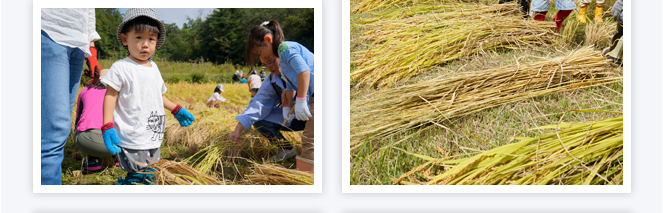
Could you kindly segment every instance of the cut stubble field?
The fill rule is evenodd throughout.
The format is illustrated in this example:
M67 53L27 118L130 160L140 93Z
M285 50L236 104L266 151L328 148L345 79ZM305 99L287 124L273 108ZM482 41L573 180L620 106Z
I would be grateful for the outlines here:
M370 110L369 101L388 90L392 91L434 81L442 76L452 76L484 71L499 67L517 67L521 65L566 56L572 51L585 47L596 51L608 44L611 36L615 31L615 23L608 17L605 23L574 24L576 17L575 13L565 21L566 28L557 34L548 29L556 41L549 44L534 44L526 48L491 48L474 51L470 54L429 67L415 75L408 73L409 77L392 79L381 84L365 83L375 80L368 76L351 80L350 92L351 108L351 148L351 163L351 185L378 185L411 184L399 177L406 175L420 180L433 179L430 175L417 168L431 163L435 159L464 159L473 157L492 149L517 142L525 137L536 137L550 133L550 129L536 129L540 127L565 123L591 123L620 115L606 111L623 112L623 93L622 68L606 64L604 72L612 76L613 81L548 94L527 96L521 100L494 105L478 111L446 119L440 110L420 96L414 95L418 91L402 91L403 95L394 94L390 103L380 106L377 102L375 108L385 109L411 99L418 99L424 104L416 105L424 109L428 108L429 116L443 117L422 122L414 128L402 128L384 135L368 134L357 134L366 124L379 120L389 120L387 110L380 118L362 117L361 110ZM419 5L408 2L393 3L371 12L354 12L351 16L351 72L355 72L366 59L362 59L368 51L374 51L373 55L389 49L382 41L366 39L366 33L404 17L431 15L440 6L425 8L426 1L421 1ZM360 4L367 5L366 1L352 1L352 8ZM374 130L391 124L386 122L369 129ZM401 16L394 18L394 8L401 11ZM547 20L551 20L556 11L550 10ZM398 63L385 61L377 63L384 65ZM378 18L386 13L389 18ZM389 65L380 69L390 70ZM442 85L430 85L431 89ZM378 24L374 24L376 20L383 20ZM404 112L410 112L408 108L403 108ZM410 117L413 121L419 117Z

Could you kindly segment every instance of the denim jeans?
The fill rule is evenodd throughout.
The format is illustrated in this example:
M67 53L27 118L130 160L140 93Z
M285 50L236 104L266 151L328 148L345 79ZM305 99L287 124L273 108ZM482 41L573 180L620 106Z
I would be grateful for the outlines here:
M71 130L71 117L77 94L84 62L84 53L82 50L61 45L56 43L43 31L41 31L41 185L61 185L61 181L62 171L61 164L64 157L64 147L68 136Z
M281 131L302 131L305 127L307 121L302 121L294 119L293 120L290 127L285 127L280 124L274 123L269 121L261 120L254 123L253 126L261 135L267 138L270 142L274 143L280 141L278 140L285 141L286 139L281 133ZM292 148L292 144L288 143L279 144L279 147L286 149Z
M549 9L549 0L533 0L531 3L531 11L536 12L541 12L548 11ZM575 1L571 0L555 0L555 9L560 10L571 10L576 9Z

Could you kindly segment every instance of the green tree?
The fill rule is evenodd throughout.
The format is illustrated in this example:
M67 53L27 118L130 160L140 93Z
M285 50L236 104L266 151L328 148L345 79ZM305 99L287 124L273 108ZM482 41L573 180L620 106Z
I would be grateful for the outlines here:
M101 39L95 42L95 46L99 51L99 57L104 59L109 58L120 58L125 56L126 52L122 47L117 40L117 28L123 19L122 15L117 8L95 8L96 28L96 32L100 35Z
M299 8L220 8L215 10L203 20L199 17L195 19L189 18L180 30L175 24L166 24L166 42L157 53L157 57L175 61L188 61L202 58L217 63L230 62L234 64L245 64L247 39L249 29L267 20L276 20L280 23L286 40L299 42L313 52L313 9Z

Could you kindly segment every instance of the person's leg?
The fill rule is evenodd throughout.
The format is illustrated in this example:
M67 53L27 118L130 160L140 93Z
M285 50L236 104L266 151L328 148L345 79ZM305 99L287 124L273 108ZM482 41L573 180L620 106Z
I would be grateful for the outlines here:
M530 6L530 2L527 0L518 0L520 5L522 16L523 14L523 18L527 18L529 14Z
M586 23L586 12L588 8L588 6L591 2L591 0L581 0L580 5L579 3L578 13L579 11L578 20L581 23Z
M102 135L101 130L97 129L90 129L82 132L76 131L74 138L74 143L79 150L89 155L100 157L112 156L112 155L105 146Z
M527 18L528 16L529 11L530 7L529 2L528 0L517 0L518 5L519 4L521 12L523 16L523 18ZM503 4L508 2L512 2L515 0L499 0L498 4Z
M84 153L89 154L86 160L83 164L84 169L88 171L96 171L102 168L99 158L101 156L109 156L111 155L103 145L103 140L100 129L97 134L90 133L93 130L89 130L82 132L76 130L73 137L74 143L79 150ZM103 152L105 154L99 154ZM98 140L101 139L101 141Z
M554 20L556 24L556 31L561 31L563 27L563 22L570 14L576 7L575 2L572 0L556 0L555 3L555 7L558 11L554 18Z
M134 172L128 172L125 178L118 178L116 185L154 185L154 174L151 174L151 172L155 172L156 170L152 168L149 168L144 171L140 173Z
M537 12L535 10L534 15L534 20L539 21L545 21L545 16L546 18L547 11Z
M285 149L289 149L293 148L291 143L287 141L280 131L282 131L282 125L268 121L261 120L254 123L253 126L259 133L270 141L270 143L278 143L278 147Z
M617 64L621 64L621 60L623 55L623 37L621 37L617 40L619 41L616 43L611 51L607 53L607 56L612 62Z
M556 31L561 31L561 30L563 27L563 22L569 15L572 11L573 10L559 10L556 15L555 14L554 20L556 24Z
M554 18L554 20L556 24L556 30L559 31L563 28L563 22L571 13L575 8L576 10L576 5L574 1L572 0L556 0L555 3L555 8L560 11L558 11Z
M160 149L156 148L147 150L142 150L128 149L120 147L121 151L117 155L117 159L122 169L128 173L125 178L118 178L116 185L127 185L142 184L151 185L154 180L154 174L145 174L156 170L149 168L145 167L153 163L157 163L160 159Z
M532 0L531 5L531 11L533 12L533 16L536 21L545 21L546 14L549 9L549 4L548 0Z
M604 51L604 55L608 53L607 52L613 51L620 39L623 35L623 26L619 23L617 23L617 32L613 37L611 41L610 45L608 49Z
M64 155L63 149L70 131L71 125L71 115L77 92L84 59L82 50L66 47L58 44L53 41L42 31L41 40L41 139L41 179L42 185L61 185L61 165ZM75 60L81 60L77 63L71 63ZM71 66L81 64L76 68ZM71 81L76 81L74 86Z
M302 131L305 129L307 122L308 121L303 121L295 119L294 118L289 127L282 127L281 131Z
M302 171L306 171L314 174L314 99L312 96L309 101L310 109L311 116L307 122L304 130L302 134L302 151L300 156L297 156L297 160L296 162L298 170Z
M602 8L605 2L605 0L596 0L596 6L601 6Z

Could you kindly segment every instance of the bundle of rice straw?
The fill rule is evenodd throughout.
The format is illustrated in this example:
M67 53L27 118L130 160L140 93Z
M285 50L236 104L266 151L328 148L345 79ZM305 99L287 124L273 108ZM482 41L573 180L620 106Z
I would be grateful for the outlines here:
M471 3L488 2L484 0L363 0L365 1L358 2L356 6L350 10L352 14L367 12L379 9L394 7L400 8L405 7L419 5L421 4L434 5L446 3L473 2Z
M221 138L214 144L201 149L190 157L184 160L191 165L197 170L206 174L213 174L217 172L224 173L223 168L225 162L227 167L236 163L236 159L244 159L246 158L256 160L266 159L271 153L275 153L280 146L285 143L292 144L298 149L301 145L288 135L284 135L287 139L273 143L260 137L255 129L251 129L249 133L245 133L238 144L233 144L233 142L227 138Z
M213 174L219 168L223 168L223 159L224 153L228 152L229 148L233 146L230 141L224 141L207 147L202 149L184 161L194 166L192 167L205 174ZM229 155L234 155L232 154L226 154Z
M381 22L377 29L365 32L352 41L353 43L374 42L367 50L353 53L353 58L356 68L351 71L351 80L358 86L376 86L381 88L389 86L399 81L404 81L418 74L432 69L438 65L477 53L487 51L509 49L539 48L554 42L560 36L551 30L555 26L550 22L540 22L521 19L518 7L514 4L485 7L477 7L476 13L470 13L466 16L464 12L442 13L436 13L387 22Z
M404 174L400 178L393 180L398 184L421 184L425 185L440 184L506 185L623 185L623 116L590 123L565 123L535 128L536 129L549 129L551 133L535 137L520 137L518 142L494 148L472 157L454 160L450 157L439 159L424 157L428 162Z
M514 102L537 96L623 81L618 73L612 73L609 64L598 52L589 47L585 47L580 49L573 51L562 57L543 59L541 61L500 67L477 72L455 73L411 85L377 91L368 98L359 100L354 100L351 104L351 145L353 150L365 142L365 138L378 139L409 130L429 125L433 122L442 123L451 118L462 116L500 105Z
M253 174L248 175L247 179L254 184L267 185L314 185L314 176L313 174L292 169L287 169L279 165L260 164L253 162Z
M178 162L166 160L163 159L158 162L148 166L149 168L153 168L157 171L147 173L154 175L156 181L155 185L225 185L224 182L219 181L216 177L208 175L197 170L191 167L183 162Z
M448 3L444 4L435 4L431 5L423 4L418 4L410 7L402 8L393 8L375 13L374 16L356 16L352 22L355 25L370 26L374 25L378 26L398 19L402 19L415 16L420 16L420 17L410 21L413 22L417 20L421 21L433 18L438 20L453 19L467 19L476 18L479 16L493 15L492 13L497 13L503 16L508 15L518 15L518 7L515 3L487 5L482 5L455 3Z

